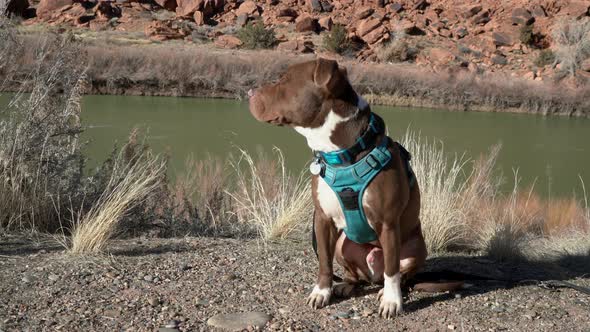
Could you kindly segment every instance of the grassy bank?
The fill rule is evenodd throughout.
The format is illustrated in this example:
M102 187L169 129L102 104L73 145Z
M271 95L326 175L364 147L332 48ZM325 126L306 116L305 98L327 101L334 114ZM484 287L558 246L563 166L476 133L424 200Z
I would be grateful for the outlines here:
M79 60L87 63L88 88L86 93L96 94L181 96L243 98L248 90L274 80L292 63L313 59L312 55L298 56L277 51L261 50L254 51L217 49L209 44L197 45L178 42L146 43L142 39L100 38L79 34L70 36L79 41L81 55ZM457 68L433 72L413 64L393 63L384 64L370 63L359 63L340 57L341 64L347 66L352 85L373 104L437 108L464 111L513 112L551 115L590 116L590 101L586 96L590 94L590 88L570 88L557 81L532 81L503 74L488 72L471 72L466 69ZM25 41L27 47L22 57L16 61L22 76L29 72L31 60L46 36L37 32L26 34Z

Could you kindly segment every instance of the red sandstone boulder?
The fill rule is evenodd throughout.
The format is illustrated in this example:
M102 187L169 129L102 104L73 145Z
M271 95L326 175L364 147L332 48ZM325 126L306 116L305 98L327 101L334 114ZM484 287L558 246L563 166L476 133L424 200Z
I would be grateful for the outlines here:
M72 0L41 0L38 5L36 13L39 18L47 18L55 11L67 5L71 5L75 2Z
M378 27L381 26L381 20L377 18L369 18L360 21L357 26L357 34L361 37L365 36L367 34Z
M177 7L177 1L175 0L155 0L156 3L162 7L166 9L171 11L175 11Z
M590 72L590 58L589 58L581 62L580 69L583 71Z
M316 32L316 33L320 31L320 26L317 19L313 18L309 16L302 16L304 17L299 17L297 21L296 22L295 30L298 32Z
M177 0L177 5L176 12L178 16L191 16L193 15L195 11L197 11L201 9L203 5L204 0Z
M434 64L443 65L449 64L449 63L455 59L455 56L449 50L441 48L431 48L428 52L430 62Z
M333 21L331 17L327 16L329 17L324 17L319 19L318 22L320 26L322 29L330 31L331 30L333 25Z
M492 35L492 42L497 46L511 46L514 44L512 40L508 35L508 34L501 32L493 32Z
M518 25L524 26L525 25L529 25L535 22L535 19L531 13L527 10L523 8L516 8L512 11L512 15L511 19L513 24Z
M236 12L237 16L244 14L249 15L253 15L258 13L258 7L254 1L244 1L239 7Z
M388 36L387 31L388 30L382 25L361 37L363 41L370 45L373 45L378 43L385 39L387 39L386 36Z
M222 48L234 49L237 48L242 45L242 44L241 40L234 36L230 35L221 35L214 42L215 46Z

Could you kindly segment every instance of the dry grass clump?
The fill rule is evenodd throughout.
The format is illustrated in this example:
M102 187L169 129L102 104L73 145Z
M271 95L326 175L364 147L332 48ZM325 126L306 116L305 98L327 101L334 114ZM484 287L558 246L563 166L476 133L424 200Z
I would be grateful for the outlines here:
M420 215L423 232L427 242L427 248L429 252L438 252L443 251L462 240L464 236L463 216L459 208L460 202L456 194L461 191L462 183L461 175L465 163L462 158L454 158L449 164L442 143L431 142L424 140L417 134L408 131L400 142L413 154L411 164L417 177L421 192L421 208Z
M579 68L582 61L590 57L590 18L586 17L579 20L562 21L555 25L553 32L553 37L555 44L555 56L556 60L560 65L562 71L572 76L576 76L576 72Z
M416 56L419 51L415 48L410 46L406 40L406 35L402 32L397 32L392 40L378 49L376 54L381 62L403 62L413 60Z
M279 149L275 149L278 159L277 164L273 165L263 160L256 162L248 152L242 150L238 160L232 163L236 178L236 191L227 193L236 201L236 212L239 222L252 225L256 228L259 237L264 240L284 238L303 225L307 225L312 213L311 191L309 187L309 182L302 174L295 178L287 172L283 155Z
M73 226L71 237L71 253L80 254L101 252L105 247L107 242L114 234L120 221L132 207L139 204L152 192L158 188L166 168L166 160L147 152L131 156L125 155L127 149L123 148L120 153L114 161L110 178L102 194L90 209Z

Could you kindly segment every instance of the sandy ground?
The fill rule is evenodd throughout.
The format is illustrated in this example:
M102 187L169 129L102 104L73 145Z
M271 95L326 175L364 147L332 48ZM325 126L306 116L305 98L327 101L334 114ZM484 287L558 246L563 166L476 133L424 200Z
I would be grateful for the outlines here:
M53 241L27 239L21 236L0 236L0 331L210 331L207 320L218 313L261 312L272 317L262 330L303 331L542 331L590 331L590 295L568 288L540 287L549 279L566 280L586 287L590 286L590 266L577 264L574 257L567 261L568 267L527 263L499 264L486 258L461 255L440 256L429 259L427 271L450 270L506 280L469 280L470 287L453 293L428 293L410 292L404 296L405 313L394 320L384 320L376 316L378 286L359 288L351 298L334 300L324 309L312 310L304 304L315 279L317 263L307 241L271 243L267 245L251 240L204 238L118 240L110 245L109 254L90 257L78 257L65 254L62 248Z

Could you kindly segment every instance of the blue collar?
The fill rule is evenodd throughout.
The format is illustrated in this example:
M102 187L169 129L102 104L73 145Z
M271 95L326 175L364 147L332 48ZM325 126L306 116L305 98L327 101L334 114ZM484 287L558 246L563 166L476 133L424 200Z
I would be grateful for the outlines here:
M385 125L383 119L376 114L371 112L368 126L364 133L356 140L355 144L348 148L330 152L316 152L316 157L319 158L328 165L335 166L348 165L353 164L357 155L364 151L373 149L376 145L377 137L385 132Z

